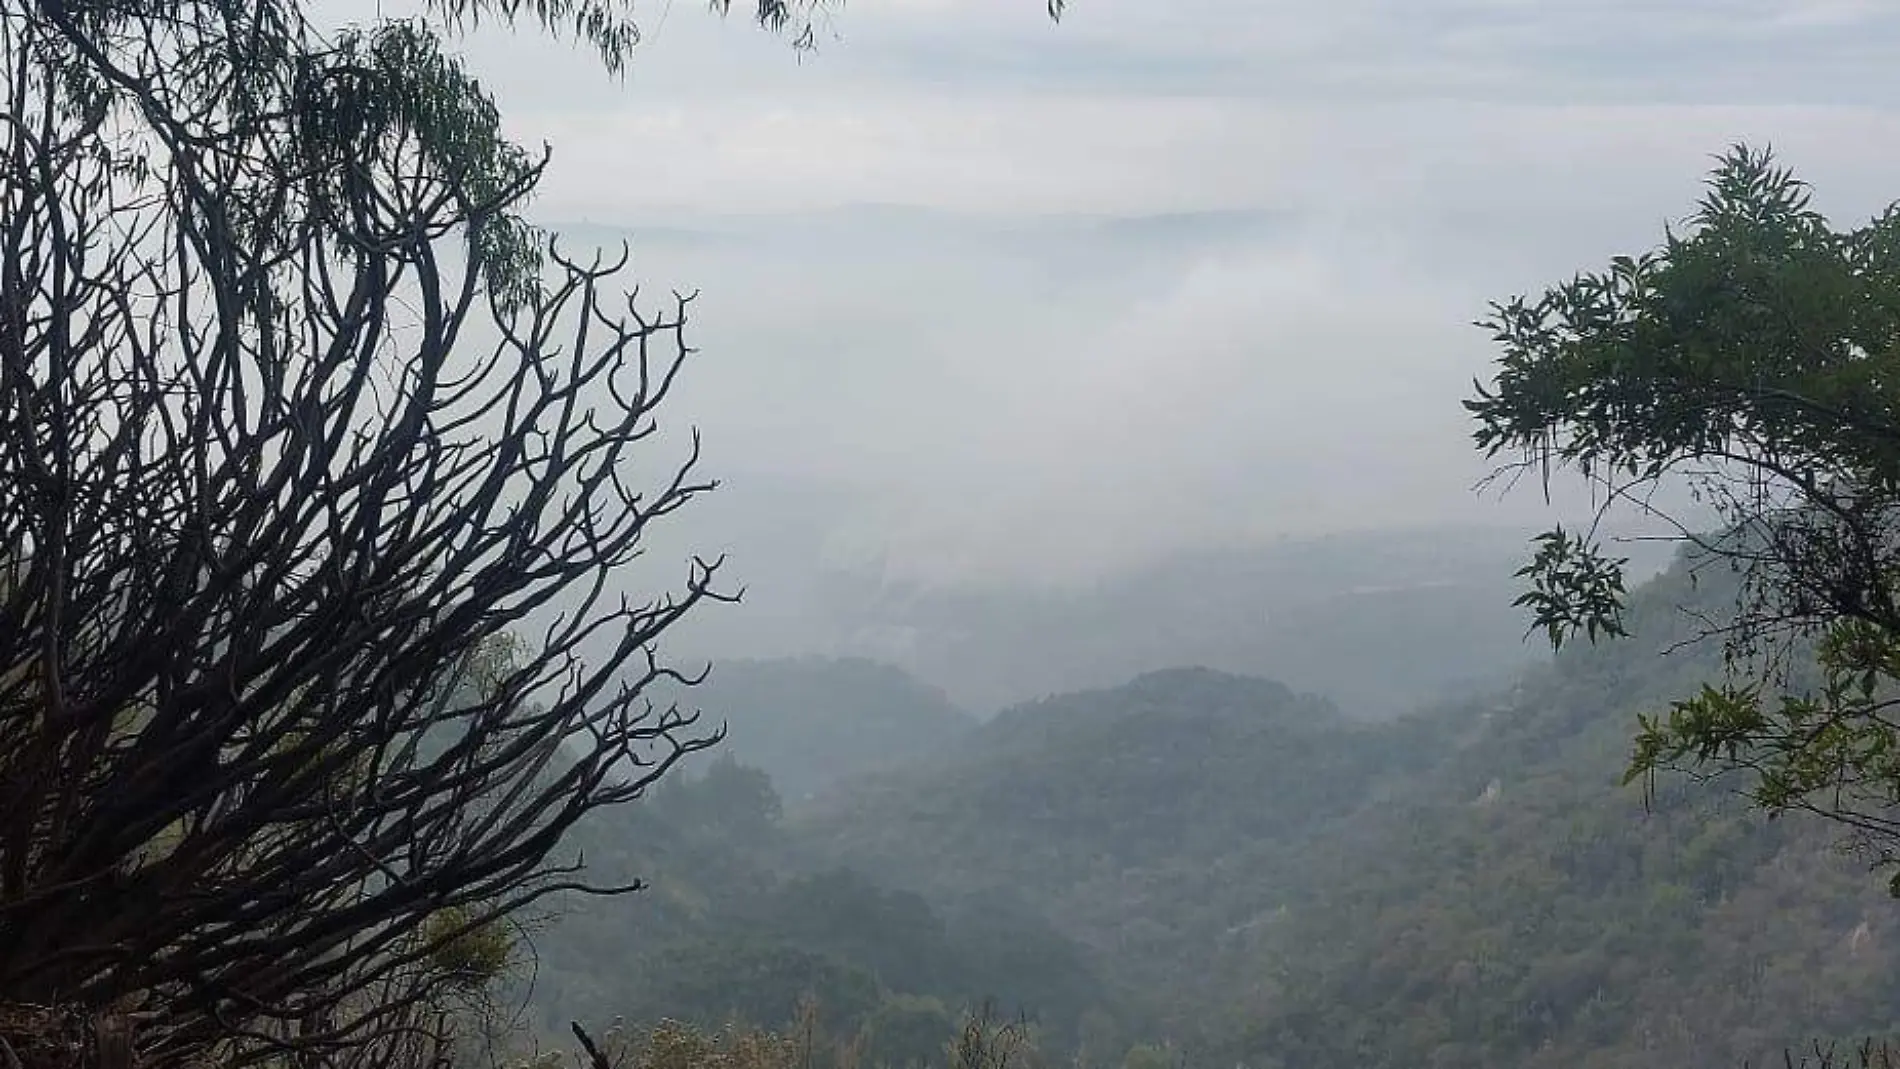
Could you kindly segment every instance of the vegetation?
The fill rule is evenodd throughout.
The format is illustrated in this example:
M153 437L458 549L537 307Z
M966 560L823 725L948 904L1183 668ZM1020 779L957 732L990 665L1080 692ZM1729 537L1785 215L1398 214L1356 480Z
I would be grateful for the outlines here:
M1692 784L1661 785L1650 801L1617 790L1634 712L1680 692L1720 662L1714 651L1683 652L1698 615L1714 611L1733 595L1733 585L1691 582L1688 563L1630 601L1627 640L1601 649L1574 651L1500 701L1432 713L1435 730L1463 734L1469 741L1390 804L1370 808L1345 824L1309 860L1311 885L1283 904L1288 916L1233 952L1228 979L1256 978L1233 1011L1248 1064L1332 1064L1348 1054L1372 1065L1568 1066L1780 1064L1781 1051L1823 1036L1847 1041L1892 1033L1893 916L1858 864L1834 850L1826 830L1802 821L1767 823L1722 791Z
M1238 879L1284 879L1276 864L1292 863L1327 816L1348 812L1375 788L1378 776L1408 759L1386 751L1381 730L1348 721L1322 699L1297 695L1278 684L1201 669L1148 674L1121 688L1057 697L1004 712L958 749L905 772L870 781L798 819L800 837L828 858L907 883L947 903L984 895L1033 907L1094 950L1140 966L1141 986L1167 990L1198 971L1218 932L1245 919L1228 911L1227 890Z
M1847 824L1862 845L1889 863L1900 859L1900 827L1889 812L1900 796L1892 705L1900 658L1900 600L1896 599L1895 531L1900 528L1900 430L1894 340L1900 327L1900 210L1891 209L1857 230L1837 231L1810 204L1810 190L1764 153L1738 147L1722 159L1688 228L1652 252L1625 258L1532 300L1520 297L1498 306L1490 324L1503 351L1495 381L1470 403L1480 445L1494 456L1515 451L1522 465L1570 467L1604 487L1608 501L1647 500L1650 489L1680 480L1719 518L1711 535L1683 531L1710 563L1742 574L1737 611L1709 631L1724 638L1728 663L1699 691L1642 720L1629 773L1635 778L1674 768L1747 775L1753 802L1771 813L1809 810ZM1555 644L1578 632L1593 638L1623 631L1624 588L1618 563L1588 538L1558 529L1548 534L1527 573L1533 586L1522 598Z
M876 1059L875 1051L866 1049L864 1035L839 1041L825 1031L810 1003L802 1007L792 1027L784 1031L730 1026L715 1031L668 1020L642 1030L617 1027L598 1041L577 1023L570 1028L581 1047L580 1063L590 1069L831 1069L856 1069L861 1065L941 1064L947 1069L1009 1069L1013 1064L1032 1068L1045 1063L1027 1030L1017 1021L999 1020L988 1007L977 1008L941 1032L926 1056L912 1061ZM538 1058L536 1067L559 1064L559 1054Z
M867 1052L921 1057L942 1048L961 1014L992 1002L1029 1013L1045 1042L1068 1044L1089 1009L1112 1010L1102 984L1082 952L1033 912L985 902L985 908L942 908L909 891L890 888L860 873L831 865L796 847L779 819L779 801L762 774L723 756L699 776L676 777L656 792L648 805L581 825L575 837L600 879L641 872L651 883L635 901L563 902L558 918L532 934L538 957L530 995L541 1012L532 1023L543 1038L558 1039L570 1017L605 1021L619 1016L642 1027L668 1018L714 1029L730 1024L769 1029L790 1028L807 999L817 1000L811 1016L834 1034L865 1039Z
M772 660L722 659L695 688L663 688L666 697L703 709L726 729L721 752L766 773L777 790L796 801L821 792L835 783L937 751L976 728L976 720L952 704L940 691L889 665L858 658L837 659L810 657Z
M656 681L691 682L658 659L655 641L717 592L714 562L691 561L675 593L641 600L632 571L650 528L714 485L697 477L697 439L666 452L656 420L688 357L685 296L649 309L614 291L626 262L568 259L518 214L545 164L505 140L494 103L443 46L442 29L495 19L575 35L618 70L639 38L625 6L591 0L439 0L430 19L378 20L325 37L297 0L46 1L0 8L0 650L0 1007L7 1022L79 1018L98 1057L155 1067L299 1059L389 1066L444 1057L451 1002L503 973L517 948L502 922L555 892L612 889L582 882L557 849L585 815L639 798L687 755L717 740L647 693ZM807 4L760 0L758 21L808 41Z
M1442 704L1388 725L1354 724L1273 684L1199 671L1160 673L1119 688L1024 706L986 726L954 755L860 785L793 822L801 846L947 901L972 888L1007 886L1090 954L1117 1000L1111 1012L1135 1026L1104 1060L1119 1061L1131 1041L1171 1042L1186 1065L1574 1066L1779 1064L1784 1049L1895 1033L1890 975L1900 954L1900 927L1858 862L1834 850L1826 829L1806 821L1767 823L1711 786L1661 784L1651 802L1619 789L1631 717L1720 667L1719 650L1684 645L1738 590L1687 560L1630 601L1624 641L1574 649L1495 696Z
M696 444L657 448L655 421L686 359L685 298L643 311L612 291L622 264L566 260L518 217L542 165L502 138L494 106L423 21L386 21L321 38L296 0L8 3L0 22L0 781L0 1004L71 1009L121 1038L135 1017L142 1065L247 1064L283 1053L390 1064L439 1054L444 999L495 974L508 954L495 922L576 879L556 847L586 813L632 800L710 738L642 692L670 672L652 653L655 640L715 591L713 563L692 562L674 594L640 600L628 569L650 528L712 485L695 475ZM633 25L605 3L469 1L440 5L452 18L527 18L574 31L616 63L634 41ZM758 16L779 26L791 12L767 3Z
M1115 686L1139 673L1191 665L1277 680L1296 690L1325 694L1354 719L1390 719L1428 702L1506 681L1545 652L1522 641L1522 614L1509 603L1516 592L1511 573L1526 531L1476 527L1386 530L1279 540L1268 544L1185 551L1077 586L912 586L871 575L839 574L804 599L775 642L796 641L792 628L818 628L838 636L859 628L892 637L878 653L946 691L957 704L982 714L1051 695ZM1632 570L1647 574L1669 563L1666 546L1633 561ZM787 780L787 797L801 796Z

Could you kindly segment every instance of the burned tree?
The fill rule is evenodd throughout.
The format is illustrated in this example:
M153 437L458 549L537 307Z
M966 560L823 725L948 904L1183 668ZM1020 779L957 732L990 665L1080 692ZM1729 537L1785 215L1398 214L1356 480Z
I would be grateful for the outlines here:
M675 595L638 601L623 590L647 530L711 485L695 477L696 441L669 450L654 421L687 357L684 297L652 309L613 288L624 263L564 257L513 215L541 166L499 138L493 106L419 26L399 22L321 42L288 2L12 1L0 11L0 455L0 1004L138 1010L138 1058L160 1067L206 1055L238 1065L293 1048L314 1056L403 1044L426 1023L440 944L579 878L557 849L563 832L589 811L629 800L707 738L685 715L643 701L644 684L667 674L653 643L714 589L715 563L691 562Z

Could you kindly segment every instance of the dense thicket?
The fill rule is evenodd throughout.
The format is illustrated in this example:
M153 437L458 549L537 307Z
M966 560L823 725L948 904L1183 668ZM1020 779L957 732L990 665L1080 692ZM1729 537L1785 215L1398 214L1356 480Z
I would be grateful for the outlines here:
M1460 734L1466 742L1396 798L1363 810L1335 829L1305 861L1304 888L1272 905L1279 919L1249 933L1216 970L1233 998L1216 1049L1254 1065L1573 1066L1782 1064L1782 1049L1895 1034L1893 967L1900 958L1900 923L1863 862L1836 849L1834 832L1810 819L1767 820L1725 789L1685 782L1660 782L1650 799L1620 785L1636 714L1693 688L1721 665L1720 649L1681 645L1734 601L1735 583L1683 567L1637 593L1626 616L1630 639L1570 652L1495 701L1447 707L1423 718L1428 731Z

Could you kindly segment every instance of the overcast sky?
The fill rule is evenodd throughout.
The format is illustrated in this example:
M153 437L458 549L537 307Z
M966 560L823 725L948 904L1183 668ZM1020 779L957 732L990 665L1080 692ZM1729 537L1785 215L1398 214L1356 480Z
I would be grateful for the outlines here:
M1480 471L1459 402L1493 356L1475 320L1488 302L1647 247L1692 207L1711 156L1735 140L1774 144L1840 220L1864 218L1900 192L1900 4L1866 0L1077 0L1061 25L1050 25L1039 0L857 0L820 26L818 53L802 56L738 18L724 23L688 0L646 7L647 40L624 81L607 78L583 50L529 36L482 32L464 43L518 137L555 150L534 214L587 240L630 232L642 280L700 289L702 363L677 413L705 430L713 473L730 475L719 536L745 552L803 524L836 556L880 552L908 576L1011 578L1032 571L1076 576L1185 545L1341 527L1547 519L1531 492L1500 502L1470 492ZM371 0L332 0L337 18L377 10Z

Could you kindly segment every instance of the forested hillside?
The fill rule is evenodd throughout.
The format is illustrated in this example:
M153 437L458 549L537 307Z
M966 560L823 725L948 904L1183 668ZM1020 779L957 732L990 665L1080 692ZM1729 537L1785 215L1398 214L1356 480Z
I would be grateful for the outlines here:
M1522 614L1511 606L1527 531L1503 526L1378 530L1313 537L1248 540L1217 548L1177 551L1072 584L1018 584L972 581L913 582L841 563L813 573L837 491L819 485L791 490L777 485L763 503L713 501L708 511L735 540L734 573L749 585L745 607L708 613L675 642L716 663L713 685L744 658L776 657L780 652L818 650L896 664L979 716L1044 696L1116 686L1139 674L1192 664L1271 679L1332 699L1351 718L1385 719L1510 678L1521 668L1547 659L1547 649L1524 641ZM1667 551L1641 542L1621 545L1639 576L1666 565Z
M982 710L1059 693L1110 687L1138 674L1192 664L1271 679L1326 697L1352 718L1385 719L1429 701L1503 679L1547 654L1524 643L1511 574L1522 551L1524 534L1506 527L1362 532L1179 553L1070 589L1030 590L949 587L890 597L889 622L917 635L907 655L912 669Z
M1423 718L1429 729L1471 739L1402 797L1354 816L1309 859L1304 894L1281 903L1280 922L1252 930L1226 954L1216 985L1229 998L1217 1048L1252 1065L1515 1066L1737 1065L1778 1060L1785 1046L1894 1033L1900 922L1878 879L1834 847L1841 829L1791 817L1771 823L1720 785L1659 778L1646 806L1640 786L1621 786L1634 719L1721 673L1712 644L1678 647L1697 624L1680 606L1708 612L1733 602L1728 577L1705 571L1698 590L1681 569L1641 592L1632 609L1633 638L1567 654L1497 703L1442 710Z
M858 658L807 657L765 660L721 659L697 687L655 686L653 699L701 711L704 726L725 725L728 731L720 752L767 773L776 789L787 799L799 800L849 776L867 773L938 751L976 726L976 720L950 703L943 693L892 666Z
M1640 592L1627 641L1570 652L1496 696L1437 706L1387 726L1352 725L1327 706L1274 684L1195 670L1155 673L1112 691L1067 696L1009 711L951 755L861 785L797 822L800 848L941 896L992 885L1020 888L1067 934L1089 946L1152 1029L1203 1059L1254 1066L1735 1065L1811 1039L1891 1033L1900 927L1876 880L1833 846L1838 830L1741 811L1724 789L1662 782L1649 808L1639 787L1621 787L1634 717L1721 671L1711 643L1687 645L1696 612L1717 611L1735 596L1727 575L1678 568Z
M713 1029L733 1021L766 1028L787 1027L806 998L816 998L822 1027L846 1038L862 1033L873 1061L901 1065L937 1057L965 1011L988 1002L1036 1017L1046 1042L1067 1050L1091 1021L1099 1037L1119 1034L1117 1003L1086 952L1013 893L976 896L940 904L798 852L780 823L780 800L764 774L721 757L701 774L676 778L623 818L583 825L575 836L594 882L644 881L648 886L632 898L566 898L531 937L537 959L532 986L516 993L532 1002L532 1028L544 1038L559 1039L569 1020L688 1021Z
M1298 861L1326 822L1352 810L1429 750L1402 728L1355 724L1322 699L1299 695L1276 683L1196 668L1151 673L1117 689L1062 696L1006 711L951 754L858 785L797 819L803 848L944 897L1004 888L1033 901L1070 934L1111 959L1141 965L1124 978L1136 987L1165 988L1200 967L1212 935L1246 918L1231 899L1234 887L1298 880Z

